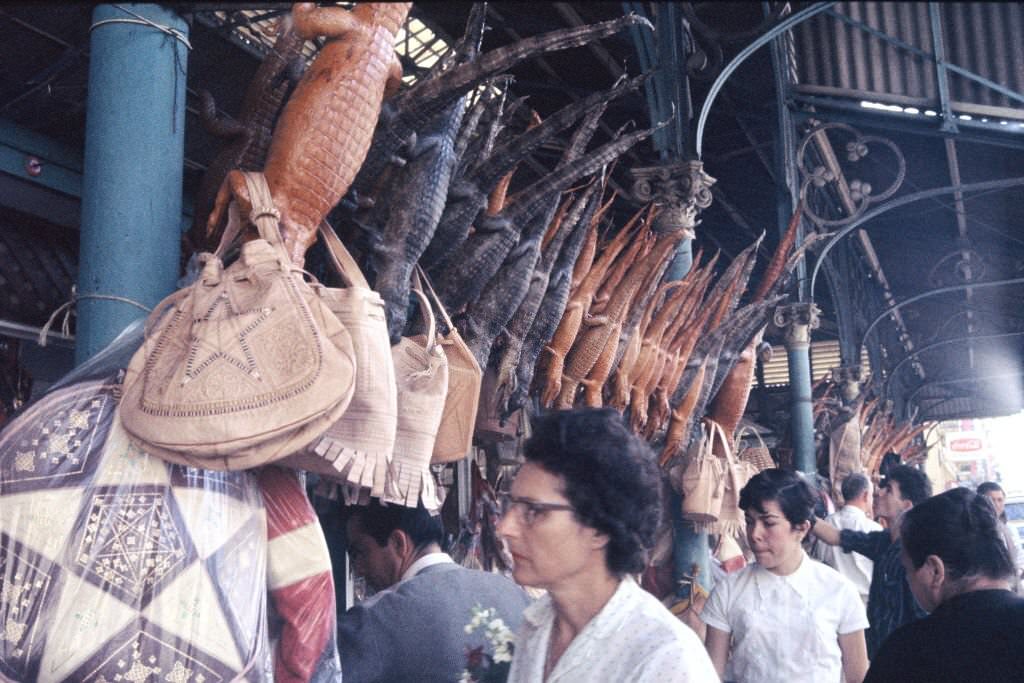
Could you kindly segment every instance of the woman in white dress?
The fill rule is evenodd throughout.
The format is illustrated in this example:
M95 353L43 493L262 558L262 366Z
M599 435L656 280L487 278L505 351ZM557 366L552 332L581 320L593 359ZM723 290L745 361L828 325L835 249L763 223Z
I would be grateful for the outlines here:
M700 617L707 624L706 647L719 675L729 683L839 683L844 675L846 683L862 683L868 664L864 635L868 623L863 605L853 584L832 568L808 558L800 544L811 527L814 501L810 487L794 472L768 468L752 478L740 493L740 508L744 510L748 542L757 561L715 585Z

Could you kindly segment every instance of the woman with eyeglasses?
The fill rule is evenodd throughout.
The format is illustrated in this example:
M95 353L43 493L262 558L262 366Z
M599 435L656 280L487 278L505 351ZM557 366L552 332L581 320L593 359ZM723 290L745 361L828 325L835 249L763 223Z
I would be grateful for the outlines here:
M644 569L646 552L653 545L659 517L660 493L659 473L650 449L627 429L620 415L612 409L557 411L535 419L531 438L524 445L524 463L503 503L503 514L497 530L506 539L514 562L513 575L519 584L545 589L548 594L526 609L517 636L509 683L622 682L713 683L719 680L698 637L631 578Z
M718 673L731 683L862 683L868 664L864 632L868 622L863 604L852 582L832 568L809 558L800 544L811 528L815 500L810 486L794 472L772 468L755 475L740 492L739 506L745 513L747 539L757 561L716 584L700 616L707 626L706 645Z

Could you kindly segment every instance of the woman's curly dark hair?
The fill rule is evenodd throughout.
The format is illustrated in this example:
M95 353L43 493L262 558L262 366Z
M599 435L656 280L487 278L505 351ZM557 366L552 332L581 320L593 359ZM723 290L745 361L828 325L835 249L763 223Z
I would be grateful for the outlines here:
M524 446L524 458L561 479L564 484L564 492L580 522L608 536L609 542L606 548L606 564L611 573L618 576L642 571L646 565L646 553L655 543L660 514L661 490L659 471L650 448L630 431L616 411L607 408L555 411L532 420L532 434Z

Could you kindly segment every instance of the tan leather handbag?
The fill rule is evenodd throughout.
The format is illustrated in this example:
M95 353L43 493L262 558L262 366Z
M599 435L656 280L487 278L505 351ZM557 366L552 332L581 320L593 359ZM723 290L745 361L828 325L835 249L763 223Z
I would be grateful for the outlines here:
M324 240L330 261L346 286L342 288L323 288L323 296L329 308L349 330L356 355L355 391L346 412L329 426L324 434L307 448L285 460L282 464L311 471L342 484L342 492L346 502L365 502L370 496L383 497L388 465L392 458L397 426L397 400L395 374L382 297L370 288L358 265L329 225L321 224L320 235Z
M727 439L723 429L719 427L716 438L720 439L714 449L721 459L724 471L724 485L721 510L717 520L712 525L711 532L733 537L738 536L744 529L745 524L744 515L739 506L740 492L754 474L759 471L752 463L745 459L739 458Z
M404 337L391 349L398 390L398 425L393 459L389 467L383 502L415 507L420 499L429 512L439 510L442 501L430 469L431 457L441 420L448 388L448 367L445 355L437 341L435 321L429 302L416 286L410 290L418 299L421 312L427 324L426 334L415 337Z
M225 269L221 260L241 229L237 205L216 253L203 255L204 267L197 282L167 298L150 317L151 332L127 368L121 414L126 431L148 451L170 462L217 470L243 469L275 461L311 442L346 410L354 390L355 358L350 334L326 306L319 289L309 286L282 247L276 210L262 173L244 174L253 207L249 220L255 224L261 238L242 244L240 257Z
M722 509L725 480L725 471L723 459L715 455L713 451L715 438L725 439L720 426L713 421L705 419L702 428L702 437L688 456L676 476L678 482L677 489L683 494L682 507L682 516L700 526L706 528L718 519Z
M449 331L446 336L438 332L437 339L446 357L448 365L448 387L441 420L434 446L431 463L438 464L457 461L467 456L472 447L473 434L479 403L482 379L481 368L451 320L445 308L433 289L425 273L418 266L414 277L417 287L426 292Z

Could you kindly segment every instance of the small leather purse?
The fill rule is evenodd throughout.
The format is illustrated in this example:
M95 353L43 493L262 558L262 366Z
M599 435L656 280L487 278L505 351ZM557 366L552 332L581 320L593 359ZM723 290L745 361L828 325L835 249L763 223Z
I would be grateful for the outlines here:
M682 514L684 518L705 527L718 520L722 510L725 481L724 460L713 453L713 445L716 438L726 439L719 425L711 420L705 420L702 436L681 467L679 474L679 483L676 487L682 494Z
M442 501L430 469L430 463L448 391L448 366L446 357L436 337L435 321L428 299L418 287L413 287L410 292L418 299L420 309L427 325L426 334L413 337L404 337L391 349L398 392L398 422L393 459L388 468L387 481L382 501L414 508L421 499L426 510L433 512L439 509Z
M445 355L448 366L448 387L440 424L434 445L431 464L439 464L457 461L467 456L471 449L481 390L482 374L479 364L454 325L442 303L434 291L425 273L418 266L414 277L415 287L426 292L433 305L448 329L447 336L438 332L437 341Z
M379 294L370 288L360 268L329 225L321 223L320 234L326 244L329 260L346 286L341 288L322 287L322 295L328 307L349 330L356 356L355 388L347 411L326 428L325 432L307 448L284 460L282 464L316 473L342 485L342 491L347 502L383 496L388 467L393 457L398 415L395 373L386 323L384 303Z

